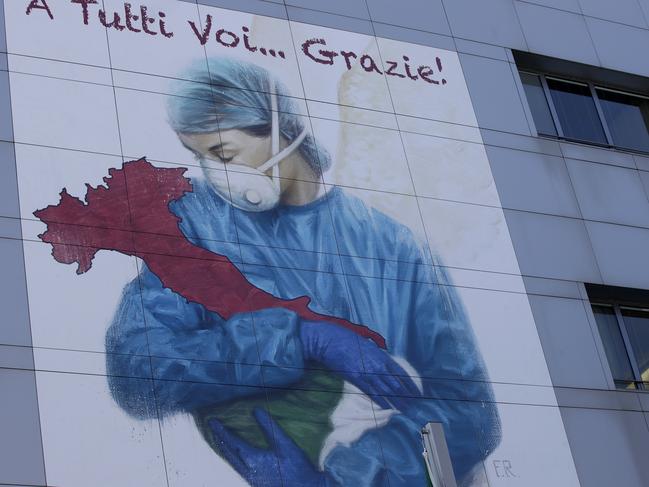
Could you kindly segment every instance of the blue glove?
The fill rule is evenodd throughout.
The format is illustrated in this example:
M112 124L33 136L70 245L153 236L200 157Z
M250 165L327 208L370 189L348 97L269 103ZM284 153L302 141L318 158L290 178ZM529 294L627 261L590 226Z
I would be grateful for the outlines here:
M255 418L262 430L267 441L271 448L267 450L254 447L226 429L220 421L213 419L208 422L219 450L222 455L247 482L254 487L260 486L269 487L281 487L285 485L298 485L318 487L326 487L335 485L328 474L316 470L302 450L286 434L267 412L258 408L254 410Z
M368 395L380 406L385 409L393 408L405 413L412 405L411 397L421 397L420 391L404 369L384 350L378 347L373 341L366 339L343 327L331 323L302 321L300 330L304 359L320 363L333 372L337 373Z

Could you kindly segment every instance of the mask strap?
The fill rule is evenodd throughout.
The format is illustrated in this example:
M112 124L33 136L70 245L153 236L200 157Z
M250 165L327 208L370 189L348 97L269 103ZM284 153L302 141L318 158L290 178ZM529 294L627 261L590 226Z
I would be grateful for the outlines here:
M277 155L279 151L280 138L279 129L279 121L278 102L277 95L276 84L273 80L271 87L271 150L273 156ZM278 190L280 189L279 170L279 166L275 165L272 169L272 175L271 179ZM265 173L265 170L261 171Z
M304 128L297 138L281 151L279 151L279 144L280 140L279 129L279 123L278 102L275 84L273 84L271 90L271 140L273 157L261 166L257 168L260 172L265 173L268 169L273 168L273 178L279 185L278 175L279 177L279 169L277 165L300 145L307 135L307 127Z
M279 129L279 123L278 102L275 83L273 83L271 89L271 126L272 148L272 155L275 156L279 151L279 144L280 140Z
M296 149L303 142L309 130L305 127L302 131L294 141L274 156L261 166L257 168L260 172L265 172L272 167L276 166L280 162Z

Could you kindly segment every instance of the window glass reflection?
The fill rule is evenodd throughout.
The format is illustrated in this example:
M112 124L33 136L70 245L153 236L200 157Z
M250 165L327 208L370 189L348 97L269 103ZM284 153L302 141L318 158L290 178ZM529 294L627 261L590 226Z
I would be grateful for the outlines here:
M649 384L649 312L644 310L622 309L623 318L635 357L642 381Z
M539 76L527 73L520 73L521 79L537 130L539 134L556 136L557 132L553 120L546 96Z
M592 307L596 321L613 377L618 387L634 387L634 374L626 350L615 313L612 307L606 306L593 305Z
M562 129L564 137L572 139L592 142L600 144L607 144L606 137L593 99L591 95L590 88L586 85L546 78Z
M605 119L612 136L614 145L625 148L644 151L649 151L649 100L639 97L619 93L603 89L596 89Z

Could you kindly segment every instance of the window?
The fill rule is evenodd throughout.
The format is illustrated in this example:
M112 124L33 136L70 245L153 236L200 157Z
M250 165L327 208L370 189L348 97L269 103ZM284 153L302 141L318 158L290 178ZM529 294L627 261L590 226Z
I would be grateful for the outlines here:
M614 306L606 305L592 305L593 311L597 325L614 381L617 387L626 388L636 388L636 382L638 378L634 371L629 357L627 351L627 345L622 334L623 326L618 320L618 310Z
M520 76L538 133L547 136L635 151L649 152L649 97L632 94L587 82L547 75L540 73L521 71Z
M647 129L649 122L649 99L638 96L633 96L623 93L599 87L596 91L615 146L642 151L649 152L649 133Z
M558 122L565 138L602 144L606 145L607 141L589 85L585 84L565 81L553 78L547 78L547 83L557 114Z
M546 135L557 136L556 129L546 96L546 91L539 75L527 73L520 73L527 99L530 105L534 121L538 132Z
M625 288L586 285L598 330L616 387L620 388L649 390L649 307L631 303L637 303L648 298L649 291L631 290L624 300L623 294ZM629 299L629 295L633 295L633 299ZM649 304L649 300L644 301Z

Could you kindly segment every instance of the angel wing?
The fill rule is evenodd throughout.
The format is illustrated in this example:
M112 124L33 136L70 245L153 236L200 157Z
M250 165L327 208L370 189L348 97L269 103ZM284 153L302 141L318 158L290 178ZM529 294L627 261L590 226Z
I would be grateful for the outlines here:
M387 136L382 131L356 124L377 125L385 120L385 115L373 110L359 110L356 106L379 106L387 88L388 77L368 75L358 64L342 75L339 84L340 119L352 123L342 124L334 172L336 178L353 187L384 188L386 181L402 183L404 188L396 191L415 195L414 186L421 190L419 194L428 197L417 202L418 211L404 211L404 206L412 201L405 198L398 202L378 192L364 192L361 196L366 202L406 225L421 236L426 227L430 246L450 265L475 268L488 267L481 256L510 248L507 231L490 168L476 123L466 86L455 79L448 91L431 89L431 85L400 78L389 78L389 98L396 110L392 115L395 125L406 132L390 131L397 136ZM430 48L380 38L371 40L364 52L374 59L402 59L403 53L415 51L419 59L431 59ZM452 56L446 56L446 76L461 72L459 66L453 66ZM410 192L405 188L404 173L411 178ZM497 208L485 209L463 203L476 203Z
M385 105L384 100L391 97L385 78L381 76L369 75L358 63L342 75L339 82L338 93L341 122L338 147L334 157L333 180L340 181L352 188L386 188L386 182L397 182L394 189L395 193L413 194L413 186L407 165L403 146L399 133L395 130L397 126L395 114L369 109L363 109L357 107L377 107ZM374 191L356 191L357 195L367 203L420 233L422 225L418 212L414 211L403 212L399 206L394 204L394 198L387 198L382 193ZM366 54L378 61L381 57L376 39L372 38L362 54ZM376 127L390 127L385 129L380 129Z

